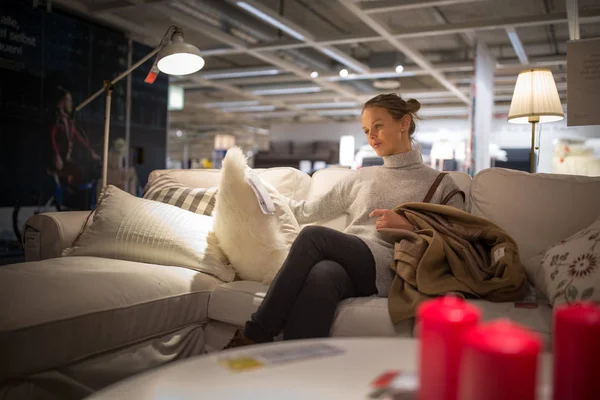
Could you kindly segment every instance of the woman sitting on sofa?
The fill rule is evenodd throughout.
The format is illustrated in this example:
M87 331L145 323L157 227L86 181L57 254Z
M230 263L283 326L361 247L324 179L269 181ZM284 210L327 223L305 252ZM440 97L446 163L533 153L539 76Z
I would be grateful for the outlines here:
M366 101L362 113L362 126L369 144L384 161L384 165L364 168L342 180L320 199L312 201L288 201L300 225L332 218L344 212L349 213L349 224L344 232L320 226L305 227L292 245L288 256L271 285L262 303L242 330L237 331L227 348L271 341L282 332L285 340L320 337L328 337L339 301L347 298L376 295L387 297L393 278L393 272L389 267L393 260L394 242L378 230L388 228L415 230L407 219L390 210L402 203L423 201L440 172L425 165L418 150L412 148L416 114L421 104L412 98L407 101L395 94L383 94ZM448 175L441 181L430 202L440 203L449 196L448 204L464 210L464 198L452 194L458 192L458 186Z

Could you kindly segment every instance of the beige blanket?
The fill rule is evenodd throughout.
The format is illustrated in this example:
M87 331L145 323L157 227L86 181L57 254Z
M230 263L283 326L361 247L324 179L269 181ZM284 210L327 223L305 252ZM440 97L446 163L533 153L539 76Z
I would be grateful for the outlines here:
M499 227L489 221L449 206L425 203L404 203L393 210L406 217L416 228L415 232L390 229L381 231L396 240L394 262L390 267L396 272L388 298L390 316L395 324L403 320L414 317L416 308L422 301L444 294L452 293L469 298L478 298L496 302L513 301L522 297L527 289L526 275L519 259L518 247L513 239Z

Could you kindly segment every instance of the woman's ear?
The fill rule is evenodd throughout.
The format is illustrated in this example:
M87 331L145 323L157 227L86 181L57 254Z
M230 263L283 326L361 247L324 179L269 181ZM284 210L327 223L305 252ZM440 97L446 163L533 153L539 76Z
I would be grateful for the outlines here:
M408 130L410 126L411 118L410 114L405 114L401 119L401 128L403 132L408 132Z

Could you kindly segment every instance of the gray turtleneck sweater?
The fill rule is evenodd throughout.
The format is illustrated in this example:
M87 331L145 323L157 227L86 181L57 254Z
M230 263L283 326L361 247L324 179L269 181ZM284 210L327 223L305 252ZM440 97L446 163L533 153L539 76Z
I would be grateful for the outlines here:
M359 169L355 174L350 174L339 182L320 199L309 201L288 201L300 225L336 217L344 212L349 214L349 224L344 232L356 236L365 242L370 249L376 262L376 285L380 296L387 297L393 278L393 273L389 266L393 259L393 242L382 235L375 228L376 218L368 215L375 209L391 209L405 202L422 202L439 172L425 165L418 150L383 157L384 165ZM439 203L451 191L458 188L450 176L445 176L430 202ZM464 203L461 195L456 195L447 204L464 210Z

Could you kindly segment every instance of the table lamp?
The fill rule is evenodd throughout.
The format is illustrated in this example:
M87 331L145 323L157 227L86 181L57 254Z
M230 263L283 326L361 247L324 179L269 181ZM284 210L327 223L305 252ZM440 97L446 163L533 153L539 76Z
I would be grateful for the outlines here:
M170 26L158 46L148 54L122 73L112 80L108 80L104 81L104 86L76 107L75 112L80 110L104 92L106 97L102 175L103 189L107 184L108 156L111 100L111 96L114 85L152 57L158 54L155 60L154 64L145 81L152 84L160 71L170 75L187 75L198 71L203 67L205 63L197 47L184 42L182 30L175 26Z
M521 71L518 76L513 95L508 116L508 121L512 123L531 123L532 127L532 133L531 156L530 165L531 173L535 172L534 150L535 150L535 123L555 122L563 119L564 115L558 92L551 70L538 68Z

